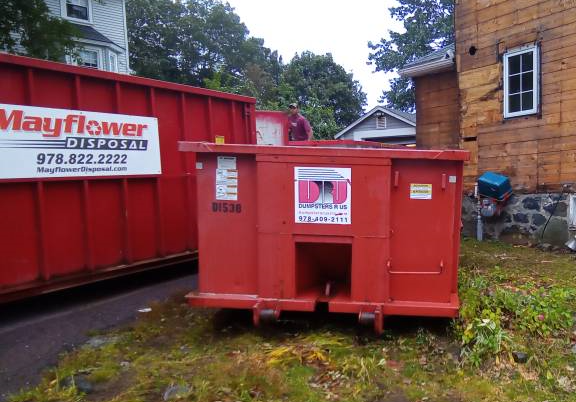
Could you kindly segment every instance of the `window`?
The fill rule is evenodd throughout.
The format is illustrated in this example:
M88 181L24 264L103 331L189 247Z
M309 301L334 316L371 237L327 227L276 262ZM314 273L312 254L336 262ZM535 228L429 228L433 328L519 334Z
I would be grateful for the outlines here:
M537 46L528 46L509 51L504 54L504 117L507 118L538 113L539 107L539 55Z
M71 19L90 22L91 20L91 7L90 0L65 0L63 12L64 16Z
M118 72L118 59L117 54L111 51L108 51L108 57L109 71L114 72Z
M82 49L78 51L79 58L77 62L77 65L91 68L100 69L101 67L100 58L100 54L99 50L93 49Z

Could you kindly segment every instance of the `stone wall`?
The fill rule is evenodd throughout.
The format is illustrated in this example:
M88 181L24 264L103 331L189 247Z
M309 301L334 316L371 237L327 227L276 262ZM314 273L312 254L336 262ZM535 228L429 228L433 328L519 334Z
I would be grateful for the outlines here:
M498 239L515 244L549 244L553 246L563 246L569 237L573 235L569 230L568 218L569 212L569 199L572 194L526 194L512 195L499 217L483 218L484 226L484 237ZM464 196L463 203L463 234L476 237L477 200L472 197Z

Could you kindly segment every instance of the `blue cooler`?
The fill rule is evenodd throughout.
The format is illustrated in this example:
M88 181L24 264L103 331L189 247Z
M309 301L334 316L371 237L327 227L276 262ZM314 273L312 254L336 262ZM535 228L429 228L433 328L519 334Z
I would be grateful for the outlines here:
M480 196L490 198L500 202L505 201L512 193L511 185L508 177L506 176L491 172L485 172L478 180L478 192Z

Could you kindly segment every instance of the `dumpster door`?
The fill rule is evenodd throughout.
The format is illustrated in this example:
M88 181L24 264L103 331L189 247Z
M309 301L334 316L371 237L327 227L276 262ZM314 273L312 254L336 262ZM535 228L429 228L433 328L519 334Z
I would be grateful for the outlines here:
M461 178L455 163L451 161L435 162L424 160L398 160L393 163L392 169L391 214L391 258L388 265L391 283L391 299L396 300L428 301L445 303L449 301L453 266L454 262L453 243L455 224L456 192L459 187L458 182Z

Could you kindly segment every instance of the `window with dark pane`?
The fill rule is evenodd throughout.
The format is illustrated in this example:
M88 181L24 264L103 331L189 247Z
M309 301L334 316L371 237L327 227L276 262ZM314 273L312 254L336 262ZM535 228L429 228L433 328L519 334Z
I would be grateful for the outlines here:
M506 117L513 117L517 115L521 115L535 113L537 100L536 98L535 77L537 76L536 51L536 47L521 51L513 51L505 56L506 75L505 80L506 112Z
M84 20L89 20L88 4L88 0L66 0L66 11L68 17L73 18Z

